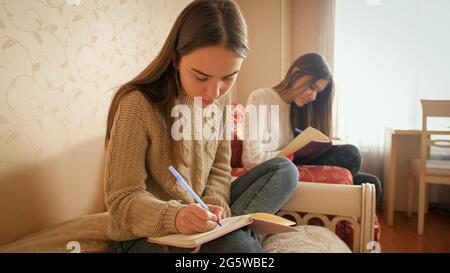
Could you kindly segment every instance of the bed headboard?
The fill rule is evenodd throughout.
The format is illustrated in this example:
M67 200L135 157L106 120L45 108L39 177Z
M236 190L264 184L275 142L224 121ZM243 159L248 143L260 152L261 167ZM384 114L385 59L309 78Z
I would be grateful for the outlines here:
M374 238L375 200L375 189L373 184L363 184L359 186L332 184L326 184L303 182L297 184L297 188L293 195L289 200L277 214L281 216L291 216L298 225L306 225L310 219L315 218L321 219L325 227L335 232L337 223L343 220L349 221L353 226L354 231L353 236L353 252L370 252ZM331 221L328 216L334 216Z

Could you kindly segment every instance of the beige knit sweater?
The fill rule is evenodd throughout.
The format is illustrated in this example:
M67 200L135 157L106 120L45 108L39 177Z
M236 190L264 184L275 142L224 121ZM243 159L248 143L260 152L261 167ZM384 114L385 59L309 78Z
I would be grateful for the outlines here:
M154 105L145 98L143 94L138 91L132 91L123 98L116 113L106 153L105 174L105 201L109 213L110 223L108 229L108 235L112 240L121 241L150 236L160 236L178 232L175 226L175 220L177 212L185 204L193 203L194 199L187 193L168 170L168 153L169 137L164 120ZM225 216L230 216L229 201L231 178L230 158L231 154L230 142L225 140L198 140L183 141L182 154L178 155L188 162L187 166L180 164L178 171L192 188L202 199L205 203L219 205L225 209ZM226 105L230 103L231 97L230 91L215 102L219 110L215 118L221 121L224 116ZM192 98L185 96L180 96L175 103L187 105L193 113L194 103ZM192 125L192 136L194 130Z

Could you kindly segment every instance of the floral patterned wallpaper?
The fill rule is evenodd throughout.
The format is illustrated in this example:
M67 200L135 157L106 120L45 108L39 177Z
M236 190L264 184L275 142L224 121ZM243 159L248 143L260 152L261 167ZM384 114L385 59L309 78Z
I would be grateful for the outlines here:
M191 1L183 0L0 0L0 175L17 166L33 166L46 157L56 154L89 138L104 135L107 111L114 88L129 80L147 65L160 49L177 15Z
M191 0L0 0L0 245L10 242L20 237L72 218L104 210L103 193L103 141L105 132L107 111L113 94L116 88L136 75L151 62L162 46L177 16Z

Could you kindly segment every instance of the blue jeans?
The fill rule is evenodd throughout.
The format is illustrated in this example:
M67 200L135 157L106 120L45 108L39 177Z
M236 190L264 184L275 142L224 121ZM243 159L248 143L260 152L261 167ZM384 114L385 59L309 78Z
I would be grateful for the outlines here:
M230 193L230 207L232 216L247 214L257 212L264 212L274 214L283 206L293 193L296 187L299 175L297 167L285 157L277 157L261 164L252 169L232 183ZM261 241L260 237L252 232L251 229L245 227L202 245L199 252L208 253L257 253L262 251ZM118 252L139 253L160 253L164 251L160 245L147 242L146 238L121 242L115 242L110 246ZM170 252L179 253L184 253L191 252L192 249L169 247Z

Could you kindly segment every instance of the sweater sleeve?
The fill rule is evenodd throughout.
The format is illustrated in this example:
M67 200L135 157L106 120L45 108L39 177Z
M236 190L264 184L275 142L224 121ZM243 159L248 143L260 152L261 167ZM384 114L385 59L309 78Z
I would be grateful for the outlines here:
M224 208L224 212L223 212L226 217L231 217L231 212L229 206L230 199L231 177L231 167L230 163L231 151L231 146L230 141L226 140L219 141L217 150L214 161L208 176L204 192L203 193L202 200L206 203L220 206Z
M106 153L105 174L105 203L114 223L121 230L129 230L138 237L160 236L172 233L178 233L175 227L175 217L182 204L173 200L166 202L156 198L146 190L145 180L147 176L145 161L147 149L151 140L148 133L148 125L142 117L142 112L150 106L141 93L134 91L123 98L116 113Z
M252 168L266 161L276 157L279 154L280 150L272 151L268 151L264 150L263 142L258 137L255 139L250 139L246 136L242 142L243 147L242 154L242 161L245 168ZM257 107L262 104L266 104L261 96L258 95L258 92L252 92L248 98L247 105L253 105ZM264 124L267 124L267 121L264 121Z

